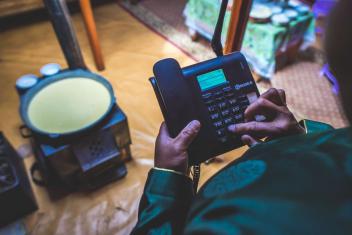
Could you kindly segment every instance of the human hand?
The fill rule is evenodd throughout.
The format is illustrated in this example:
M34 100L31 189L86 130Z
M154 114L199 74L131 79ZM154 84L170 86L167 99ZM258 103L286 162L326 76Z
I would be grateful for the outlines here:
M179 134L176 138L171 138L168 131L165 123L162 123L156 142L154 163L155 167L168 169L178 171L186 174L188 170L188 155L187 150L189 146L197 135L199 131L201 126L199 121L195 120L187 125Z
M245 110L245 117L246 123L237 124L229 126L229 131L237 135L241 135L241 139L246 145L252 146L259 143L259 139L267 137L271 139L292 135L305 133L305 129L301 127L290 110L288 108L286 102L286 96L284 90L271 88L263 94ZM261 122L256 121L255 118L257 115L261 115L265 116L265 121Z

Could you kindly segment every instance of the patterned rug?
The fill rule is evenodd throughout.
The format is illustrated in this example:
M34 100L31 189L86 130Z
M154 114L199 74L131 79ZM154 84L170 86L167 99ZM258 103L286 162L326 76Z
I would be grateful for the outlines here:
M328 123L332 125L336 128L344 127L348 125L347 119L345 117L338 97L332 93L331 86L328 80L320 76L321 63L303 60L298 60L293 64L285 67L277 72L271 81L258 81L258 89L262 92L271 87L281 88L286 91L288 103L298 120L304 118ZM170 0L166 1L160 0L141 0L138 4L134 5L130 4L128 0L117 0L118 4L149 28L163 37L191 57L198 61L209 59L215 57L207 41L202 38L195 42L191 40L186 27L183 23L184 19L182 15L183 10L186 0Z
M310 119L332 124L336 128L348 126L347 120L345 116L340 102L337 96L332 93L330 82L324 77L319 76L321 65L313 62L301 61L284 68L276 73L272 81L273 87L284 89L286 92L287 98L287 102L298 117Z
M205 39L201 39L195 42L191 40L186 27L183 23L182 11L186 1L184 0L170 0L166 1L160 0L142 0L137 4L132 4L127 0L118 0L117 3L149 28L162 36L181 50L197 61L207 60L215 56L210 47Z

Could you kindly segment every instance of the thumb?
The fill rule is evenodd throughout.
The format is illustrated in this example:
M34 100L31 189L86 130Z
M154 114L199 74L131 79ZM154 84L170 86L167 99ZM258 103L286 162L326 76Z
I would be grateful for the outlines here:
M161 139L165 139L170 138L170 133L169 135L168 129L165 122L163 122L160 127L158 137L156 138Z
M193 120L183 129L175 139L175 142L182 150L186 150L192 142L197 135L200 129L201 125L199 121L195 120Z
M242 142L250 147L253 147L258 144L262 142L261 141L256 139L249 135L243 135L241 138Z

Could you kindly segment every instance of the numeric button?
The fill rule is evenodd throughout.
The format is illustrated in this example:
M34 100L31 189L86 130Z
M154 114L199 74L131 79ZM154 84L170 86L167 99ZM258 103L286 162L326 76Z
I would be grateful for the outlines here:
M232 92L232 90L231 86L227 86L223 88L223 92L228 93L228 92Z
M230 106L231 105L235 105L237 101L235 98L233 98L229 99Z
M214 94L215 97L218 98L222 96L223 94L223 92L221 91L216 91Z
M234 118L236 123L243 122L244 120L244 115L241 113L242 114L238 114L234 115Z
M217 106L216 105L212 105L208 107L208 109L209 113L213 113L217 111Z
M224 123L227 127L228 126L234 123L233 118L229 117L229 118L224 119Z
M205 104L208 106L210 106L214 104L216 102L212 99L205 101Z
M229 92L225 94L225 97L228 99L234 99L232 98L236 95L232 92ZM235 98L234 100L236 101Z
M237 105L237 106L232 107L232 112L234 113L238 113L240 110L240 106Z
M239 101L248 100L247 96L245 95L241 95L237 97Z
M222 129L218 129L216 132L219 137L225 136L226 134L226 129L224 128L220 128Z
M220 103L221 102L225 101L225 98L223 97L217 97L216 100L216 102Z
M223 122L222 121L218 121L213 123L214 127L217 127L215 128L219 129L223 127Z
M226 109L228 110L223 110L221 113L223 117L225 117L229 115L230 115L230 110Z
M205 102L210 100L212 98L212 94L210 93L204 93L206 94L202 94L202 98Z
M220 118L220 115L217 113L213 113L215 114L210 115L211 120L216 120Z
M248 99L243 100L239 101L239 103L243 108L244 106L248 107L250 103Z
M225 109L227 106L227 104L224 100L222 103L221 101L218 105L219 108L221 109Z

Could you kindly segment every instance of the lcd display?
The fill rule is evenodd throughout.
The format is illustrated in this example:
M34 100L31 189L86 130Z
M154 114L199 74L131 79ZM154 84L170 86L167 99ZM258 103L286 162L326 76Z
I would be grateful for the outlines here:
M202 91L207 90L212 88L223 84L227 82L225 75L222 69L218 69L198 76L197 77L198 82Z

